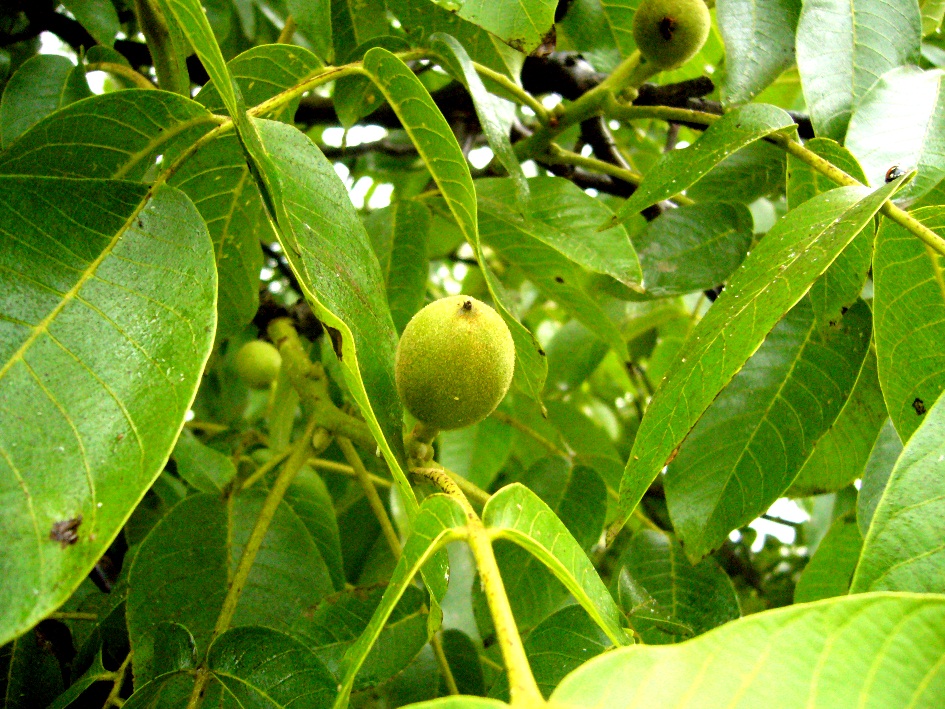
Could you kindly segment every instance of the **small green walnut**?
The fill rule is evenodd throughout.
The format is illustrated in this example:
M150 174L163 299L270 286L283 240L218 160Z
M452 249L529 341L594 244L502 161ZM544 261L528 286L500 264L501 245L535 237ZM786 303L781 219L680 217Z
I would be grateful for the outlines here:
M699 52L707 40L711 23L710 14L704 0L643 0L636 11L633 21L633 35L640 52L647 61L662 69L673 69L684 64Z
M509 387L514 371L515 351L511 333L503 320L491 307L468 295L459 295L441 299L426 306L417 313L404 329L396 354L396 381L398 390L407 409L421 422L432 429L448 430L469 426L485 418L499 405Z
M251 388L260 389L266 388L275 380L281 366L281 356L278 350L270 343L260 340L255 340L246 343L240 348L235 357L235 365L238 376Z

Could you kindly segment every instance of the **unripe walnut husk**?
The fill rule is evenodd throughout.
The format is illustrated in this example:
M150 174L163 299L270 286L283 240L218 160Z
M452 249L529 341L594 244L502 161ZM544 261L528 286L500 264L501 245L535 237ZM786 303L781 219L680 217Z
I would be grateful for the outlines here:
M636 11L633 21L633 35L640 52L647 61L662 69L672 69L683 65L699 52L707 40L711 24L710 14L704 0L643 0Z
M429 427L441 430L457 429L477 423L494 411L507 392L514 372L515 351L511 333L499 314L489 306L468 295L457 295L437 300L420 310L404 329L396 354L396 383L403 403L412 415Z
M251 388L262 389L270 386L278 374L281 364L281 356L278 350L270 343L260 340L255 340L246 343L240 348L235 357L235 364L237 373L241 380Z

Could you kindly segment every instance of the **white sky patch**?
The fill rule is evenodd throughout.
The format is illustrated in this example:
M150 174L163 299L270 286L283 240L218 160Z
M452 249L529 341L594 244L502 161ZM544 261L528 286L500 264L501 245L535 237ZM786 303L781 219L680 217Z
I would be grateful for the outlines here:
M759 518L750 523L751 528L756 530L758 535L752 546L752 551L758 552L763 548L766 536L772 536L785 544L793 544L797 538L796 530L791 526L761 518ZM809 521L810 517L797 503L787 498L779 498L768 510L769 515L790 522L801 523Z
M584 157L589 157L593 154L593 149L590 145L586 144L581 148L581 155Z
M550 110L562 102L562 97L557 94L551 94L542 98L541 101L542 104L546 109Z
M471 164L477 169L481 169L487 166L493 158L494 154L492 150L487 146L472 149L468 154L468 158Z
M364 207L366 197L368 192L373 184L373 180L368 176L361 176L349 191L349 195L352 202L356 208L361 209Z
M369 199L367 205L369 209L379 209L390 205L394 189L392 184L388 183L382 183L377 186Z
M536 163L531 160L522 163L522 170L526 177L534 177L538 176L538 168Z

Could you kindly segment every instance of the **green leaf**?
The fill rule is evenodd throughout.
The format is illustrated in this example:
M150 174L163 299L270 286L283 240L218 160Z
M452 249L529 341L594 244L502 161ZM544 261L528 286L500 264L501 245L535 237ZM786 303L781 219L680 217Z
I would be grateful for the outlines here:
M509 134L512 124L516 118L516 106L488 92L465 49L454 37L446 34L434 34L430 38L432 48L439 51L447 67L456 78L461 81L470 93L480 123L492 150L515 184L520 204L526 205L529 195L529 185L522 168L510 142Z
M607 505L607 489L599 474L592 468L582 464L574 465L560 457L541 457L516 481L526 486L557 518L582 549L589 550L599 539L604 524ZM528 550L508 541L498 541L495 552L519 631L526 632L561 606L568 594L568 588L558 581L542 560L532 555ZM491 620L482 617L482 625L491 626ZM474 600L485 601L480 595Z
M818 279L811 288L811 298L818 321L825 326L838 319L844 310L857 300L865 282L871 265L874 236L872 229L864 229L840 255L823 276ZM791 209L795 208L812 197L835 188L835 183L793 156L788 156L788 170L787 199ZM848 150L828 138L815 138L804 143L807 149L826 159L864 184L869 184L860 165Z
M921 34L921 22L917 3L894 3L883 0L806 0L803 4L797 27L796 45L797 61L806 101L817 136L843 141L852 114L875 81L889 70L918 59ZM888 37L897 37L895 42L888 41Z
M580 605L570 605L550 615L531 631L523 641L524 649L537 684L544 697L549 697L563 678L589 660L611 648L613 644L607 636L594 622ZM489 696L509 699L507 675L502 674L489 691Z
M743 204L703 203L669 210L653 221L641 232L633 236L633 240L643 268L643 284L647 293L659 297L683 294L715 287L723 283L733 273L743 260L751 244L753 223L751 214Z
M726 49L726 70L722 88L723 105L732 106L748 102L769 85L794 63L795 49L795 33L801 8L800 0L720 0L716 6L717 21Z
M406 668L428 641L428 612L425 594L416 587L408 586L380 634L357 675L354 689L359 690L374 686L392 677ZM330 671L337 673L345 653L364 631L381 601L385 588L377 586L368 588L355 588L332 595L322 600L308 619L303 620L302 632L312 639L310 646Z
M203 696L203 705L229 709L239 709L252 706L279 709L298 706L315 709L326 709L331 706L336 694L336 680L312 651L297 639L272 629L261 627L244 627L231 630L221 635L210 648L208 657L209 683ZM186 705L194 684L192 673L179 672L163 675L140 687L123 705L129 709L177 709Z
M402 332L408 322L424 304L429 268L428 243L432 218L429 209L422 203L410 200L394 202L386 212L389 216L388 229L372 232L374 247L379 259L386 288L387 298L394 324L398 332ZM384 242L380 243L377 236L385 237Z
M481 240L492 249L506 262L516 264L547 297L557 302L590 329L598 333L624 360L629 357L624 339L616 323L610 318L588 286L587 272L569 256L602 262L606 253L612 252L611 245L618 246L627 255L633 255L633 264L639 273L639 266L629 240L621 228L608 230L613 235L600 239L604 246L597 252L570 223L554 214L548 215L544 220L530 214L523 218L512 206L502 203L497 197L515 200L509 180L477 180L481 208L480 229ZM546 195L539 199L540 189L533 189L531 204L549 206ZM621 267L622 263L613 263L617 268L627 279L628 275ZM602 236L590 229L594 236Z
M247 627L230 630L219 637L209 650L208 665L216 680L221 683L241 706L248 706L252 703L267 701L279 706L330 707L336 693L336 680L303 643L291 637L267 628Z
M567 392L579 388L582 383L589 378L601 363L609 350L609 346L594 333L577 320L571 320L559 329L546 347L548 357L549 369L545 387L546 395L552 395L556 392Z
M506 708L510 705L497 700L478 697L464 696L450 696L422 702L409 705L411 709L501 709Z
M438 439L438 459L441 464L482 488L487 490L510 456L513 433L513 429L494 418L490 417L478 423L462 429L442 432Z
M620 222L625 221L646 207L673 196L690 186L709 172L713 167L738 150L766 136L779 131L794 129L794 122L786 112L776 107L763 104L751 104L733 110L711 125L700 138L687 148L674 150L664 156L645 176L643 181L635 192L621 207L616 217Z
M552 509L533 492L521 484L511 484L492 496L483 511L483 522L498 538L509 540L522 547L548 567L613 642L618 645L628 644L629 640L622 626L622 614L582 548Z
M346 707L356 677L398 602L408 586L424 564L445 544L463 537L466 524L466 515L458 503L445 495L436 494L425 499L415 517L411 534L404 545L402 553L381 601L368 625L355 642L346 652L339 671L341 682L335 708Z
M785 169L787 158L783 150L769 142L758 141L743 148L725 158L694 184L686 190L686 195L698 202L737 202L748 205L761 197L780 195L785 190ZM831 188L837 186L831 183Z
M908 440L945 387L945 352L940 345L945 339L945 282L942 277L945 259L918 241L910 232L888 220L883 220L877 236L873 267L875 336L879 377L891 419L903 441ZM945 234L945 207L938 206L918 209L912 215L937 233Z
M801 497L837 491L853 483L855 479L862 477L874 445L887 418L887 414L878 379L875 353L871 348L867 353L853 390L830 429L817 442L810 456L804 464L788 491L788 496Z
M333 166L310 139L293 127L273 121L253 119L265 153L263 179L271 196L282 249L318 319L341 336L332 340L346 382L401 489L411 515L416 508L416 500L403 473L403 412L394 382L393 370L396 334L387 303L379 264L364 228Z
M481 28L495 35L512 47L527 54L531 52L541 44L553 26L557 0L514 0L510 2L497 3L486 0L433 0L436 4Z
M286 0L286 11L295 19L299 30L309 42L316 55L326 63L330 63L334 57L334 50L332 33L332 5L331 0Z
M804 570L795 588L794 603L803 603L845 595L848 593L863 543L863 539L857 526L855 515L847 514L837 519L819 545Z
M538 400L548 368L543 353L534 337L510 312L499 297L501 286L490 270L482 253L478 229L476 194L465 158L447 122L420 81L402 61L384 49L374 47L365 56L363 64L366 74L371 77L392 107L431 173L465 238L473 248L485 276L495 307L510 328L515 343L517 359L516 373L532 397Z
M0 171L4 174L22 174L72 177L144 180L148 171L152 170L158 156L176 152L194 143L220 121L196 101L168 92L139 89L131 89L91 97L61 109L43 119L0 155Z
M632 30L633 17L637 8L641 4L641 0L600 0L600 4L607 22L606 23L622 56L628 57L637 49Z
M891 421L887 419L881 430L873 447L862 476L862 484L857 497L856 511L859 528L862 536L866 536L877 506L898 458L902 452L903 445Z
M236 475L235 465L229 457L203 444L188 431L184 431L179 438L172 454L178 475L199 492L220 493L224 488Z
M685 643L667 647L634 646L610 651L586 664L566 678L552 696L552 701L565 706L622 709L636 705L666 708L698 705L706 707L730 706L793 709L797 707L844 707L860 705L875 707L936 707L942 695L942 659L945 655L945 639L935 630L945 622L945 598L932 595L873 594L830 600L751 615Z
M109 47L113 46L115 38L122 27L116 10L111 0L64 0L62 4L89 33L98 43Z
M83 67L77 67L67 58L56 55L40 54L24 62L6 84L0 104L0 143L5 151L15 140L46 116L67 105L91 95Z
M0 561L0 571L7 580L0 591L0 643L23 632L65 601L99 559L164 466L193 398L212 344L215 326L216 275L207 230L189 199L176 190L164 187L150 195L146 185L114 181L0 176L0 230L9 237L0 257L3 282L0 310L0 495L5 501L0 527L5 552ZM50 538L52 531L74 527L76 543L61 543ZM44 214L41 226L28 216Z
M941 0L920 0L919 5L920 5L922 24L922 31L923 37L932 35L940 28L945 17L945 3Z
M817 325L809 300L803 300L787 314L701 417L669 466L665 478L667 503L673 522L690 558L696 560L723 544L729 532L760 516L790 486L821 437L829 431L853 389L869 348L871 333L871 315L868 306L860 300L835 327L823 332Z
M896 197L905 200L916 200L931 191L945 176L945 100L942 83L945 72L940 70L924 71L914 66L904 66L886 72L859 101L850 120L845 145L859 159L870 184L877 185L884 183L886 172L893 166L917 170L916 178Z
M440 7L428 0L387 0L388 9L396 16L408 33L413 46L429 47L428 39L432 34L443 33L455 37L467 51L473 60L516 79L520 73L524 58L523 54L513 49L495 36L444 8Z
M390 30L385 11L385 4L383 0L330 0L332 37L336 59L342 59L349 56L354 50L372 39L388 34Z
M65 692L60 695L51 703L45 703L48 709L67 709L90 687L97 682L104 681L113 681L114 673L103 666L101 650L94 657L93 662L81 676L75 679ZM4 674L2 664L0 659L0 673ZM58 663L54 671L61 673ZM14 707L17 705L8 703L4 707ZM45 705L41 702L35 705ZM31 640L28 635L24 637Z
M263 502L263 495L251 489L227 503L219 495L201 494L188 497L159 522L141 545L130 570L127 615L130 640L135 657L135 678L154 679L155 630L164 622L180 623L193 635L198 660L204 658L228 588L230 575L235 569ZM305 526L284 502L276 512L232 618L234 626L262 624L288 632L300 632L300 619L322 598L333 591L329 572Z
M558 37L558 47L562 48L566 46L577 51L597 70L603 72L612 72L621 62L621 54L617 44L617 39L609 17L605 12L601 0L579 0L569 4L563 18L558 21L555 26ZM632 43L632 34L627 34L626 38Z
M945 538L943 522L945 518L945 406L945 399L940 397L918 429L908 441L889 478L872 518L851 588L852 593L881 590L942 593L945 589Z
M205 11L200 0L164 0L176 19L180 28L190 43L214 84L227 111L241 133L248 120L244 111L243 99L238 86L231 76L229 72Z
M57 657L45 647L47 643L38 630L27 634L0 648L0 704L6 709L32 709L36 707L47 707L63 689L63 678Z
M587 194L573 183L563 178L547 176L529 179L530 196L524 213L510 192L508 179L479 179L475 184L478 201L484 217L501 222L506 230L515 230L540 243L588 271L609 276L630 288L639 290L643 277L639 260L624 228L619 225L604 231L598 231L599 224L613 215L612 211L603 203ZM491 225L490 232L496 231L498 227ZM523 265L515 260L516 265Z
M684 349L684 355L677 359L659 386L639 427L621 485L621 507L626 515L635 507L650 484L719 393L760 345L779 319L802 298L814 280L824 271L843 249L871 220L882 204L896 190L897 181L871 194L858 187L840 188L816 197L783 217L751 252L718 299L694 329Z
M650 530L641 530L634 535L629 545L621 555L619 564L655 601L659 610L665 613L667 619L681 625L697 635L740 617L741 613L736 593L731 581L714 559L704 559L694 565L686 558L681 545L666 533ZM661 624L648 627L645 611L633 620L635 628L639 618L639 630L645 644L669 644L686 639L687 635L675 635L670 632L671 626Z
M486 692L482 667L477 646L470 637L460 630L450 628L442 632L441 639L442 646L458 689L460 694L483 696ZM445 682L441 682L440 694L446 694Z
M286 493L284 500L293 510L309 531L330 574L335 590L342 590L345 586L345 579L339 530L333 500L322 478L314 470L304 466L296 476Z
M162 622L155 629L153 635L153 664L155 677L170 672L195 668L196 662L195 652L196 646L194 638L186 628L178 623L170 622Z
M341 126L347 130L385 104L384 96L379 92L370 79L359 73L338 78L332 93L332 101ZM382 47L392 52L406 51L411 47L402 37L383 35L368 40L349 53L345 58L345 63L361 61L368 50L375 47Z

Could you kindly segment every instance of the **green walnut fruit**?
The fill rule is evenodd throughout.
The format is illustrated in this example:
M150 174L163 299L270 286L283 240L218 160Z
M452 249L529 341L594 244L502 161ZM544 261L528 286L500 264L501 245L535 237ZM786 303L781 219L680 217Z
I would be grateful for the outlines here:
M711 23L710 14L704 0L643 0L636 11L633 21L633 35L640 52L647 61L662 69L673 69L684 64L699 52L707 40Z
M259 340L255 340L245 343L236 354L235 363L237 373L241 380L252 388L261 389L268 387L275 380L281 366L281 356L278 350L270 343Z
M441 299L426 306L416 314L403 331L396 355L396 381L398 390L405 406L417 419L429 427L442 430L461 428L482 420L496 408L508 390L514 371L515 351L511 333L503 320L491 307L468 295L459 295Z

